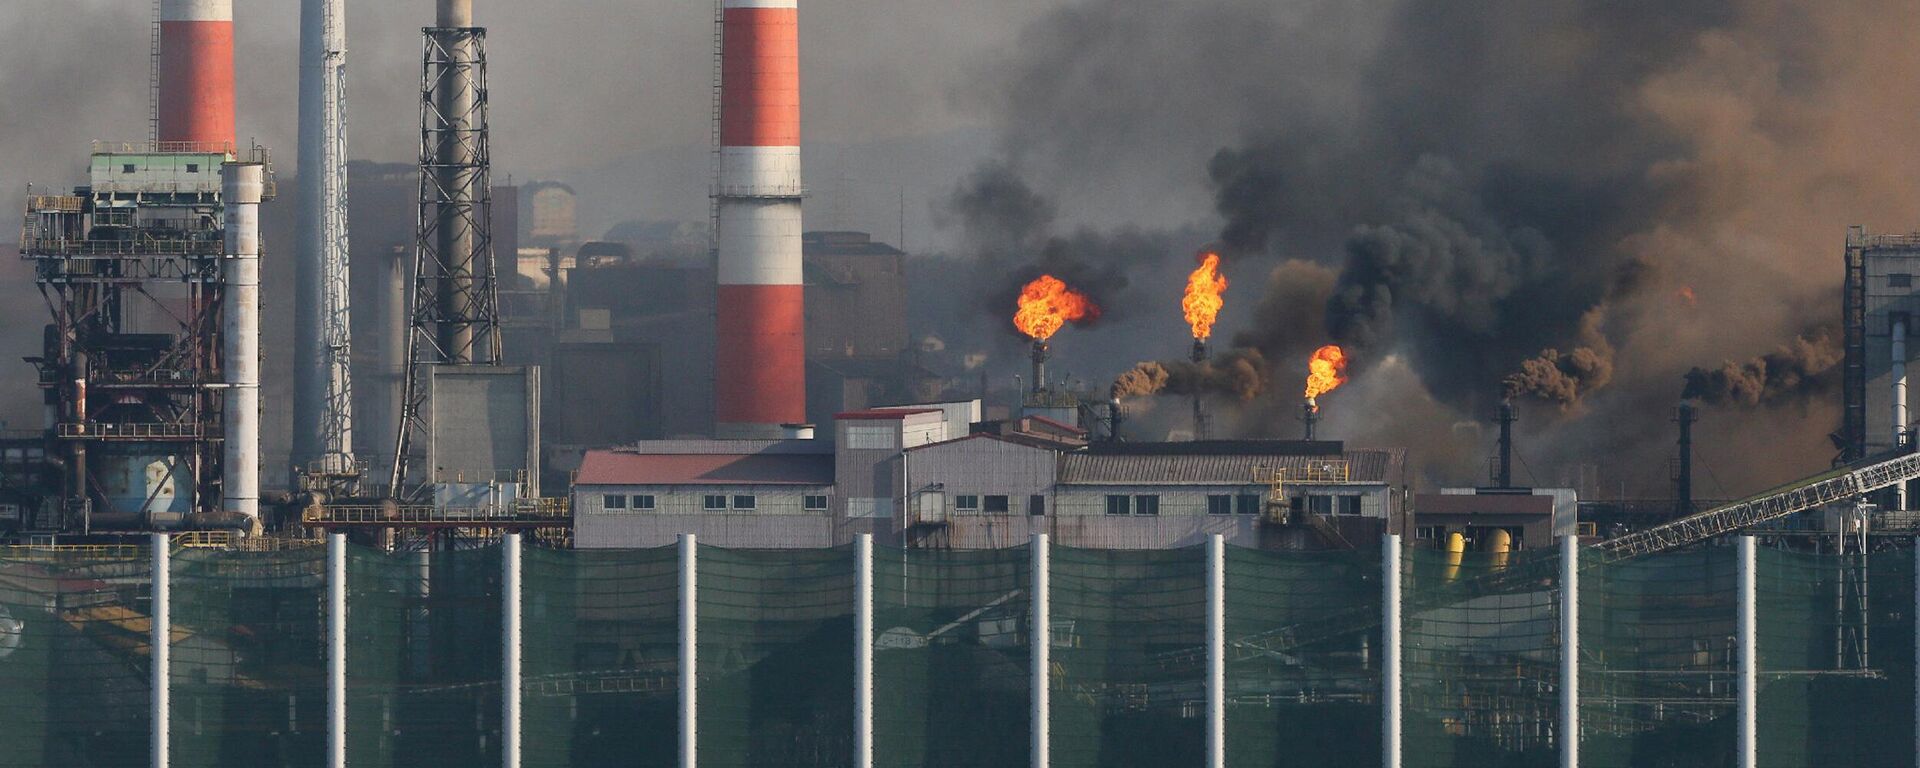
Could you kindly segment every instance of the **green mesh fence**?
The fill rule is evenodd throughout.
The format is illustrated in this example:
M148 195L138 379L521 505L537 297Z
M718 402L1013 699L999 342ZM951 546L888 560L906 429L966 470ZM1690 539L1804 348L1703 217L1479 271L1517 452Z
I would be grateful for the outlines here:
M1229 547L1226 552L1226 758L1232 768L1330 768L1381 764L1380 664L1381 588L1379 559L1371 550L1319 553L1269 551Z
M1051 764L1068 768L1158 767L1200 763L1205 756L1207 563L1205 547L1163 551L1055 549L1051 553L1052 678L1051 682Z
M1558 554L1550 550L1504 554L1468 553L1452 556L1437 550L1409 550L1403 590L1403 634L1404 748L1406 766L1555 766L1554 724L1559 705Z
M1579 586L1582 765L1588 767L1731 766L1735 743L1736 671L1737 550L1730 546L1715 546L1700 550L1649 556L1606 565L1599 553L1585 552Z
M624 551L559 551L528 548L523 551L523 764L531 768L607 766L664 767L677 765L678 617L679 558L675 547Z
M326 552L323 546L282 552L235 552L200 549L179 550L172 553L170 678L172 766L324 766L328 719L326 688Z
M0 766L80 768L138 766L150 763L150 555L131 547L121 552L55 552L0 547Z
M1819 555L1762 549L1757 554L1758 737L1760 765L1766 768L1810 766L1913 766L1913 653L1913 553L1904 550L1868 555Z
M845 766L851 762L853 734L854 586L854 550L847 548L813 550L729 550L703 547L698 554L698 727L700 766L754 768Z
M501 555L498 546L477 550L383 554L353 549L348 560L348 758L354 766L471 766L499 762L501 645L500 604Z
M1030 619L1031 553L1026 547L1000 550L900 550L875 547L875 690L875 765L885 768L1000 768L1027 764L1030 744Z

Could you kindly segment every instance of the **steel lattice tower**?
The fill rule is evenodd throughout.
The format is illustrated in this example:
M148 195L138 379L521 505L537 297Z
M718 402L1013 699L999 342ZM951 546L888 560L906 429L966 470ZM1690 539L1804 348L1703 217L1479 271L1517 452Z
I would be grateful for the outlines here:
M357 477L353 458L348 206L346 169L344 0L302 0L300 122L301 127L300 160L302 187L299 255L296 278L299 299L296 344L299 371L295 380L294 468L309 480L329 478L352 480Z
M498 365L501 347L491 230L490 159L484 28L471 26L471 0L440 0L438 26L425 28L421 108L420 186L416 253L401 416L389 491L394 498L403 496L415 437L425 434L423 367L434 365Z

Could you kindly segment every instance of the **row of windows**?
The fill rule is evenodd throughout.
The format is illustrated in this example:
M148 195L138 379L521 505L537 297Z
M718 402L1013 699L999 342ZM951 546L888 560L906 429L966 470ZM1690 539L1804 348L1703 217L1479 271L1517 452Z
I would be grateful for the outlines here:
M753 495L739 495L709 494L702 497L702 509L710 511L729 510L751 511L757 509L757 497ZM639 495L609 494L602 497L603 509L614 510L630 509L644 511L651 511L657 508L656 496L648 494ZM803 497L803 509L807 511L824 511L828 509L828 497L824 495L808 495Z
M1005 514L1012 512L1010 497L1006 495L977 495L964 494L956 495L954 507L957 512L970 513ZM1027 514L1040 517L1046 513L1046 503L1044 495L1035 494L1028 497Z
M138 168L136 164L122 164L122 174L132 174L138 172ZM188 163L185 167L185 173L198 173L200 168L199 164L195 163Z
M1220 494L1207 496L1208 513L1217 515L1236 514L1249 515L1259 513L1261 505L1261 496L1257 494L1244 494L1232 495Z
M1159 508L1160 496L1156 494L1129 495L1106 495L1106 514L1111 515L1159 515Z

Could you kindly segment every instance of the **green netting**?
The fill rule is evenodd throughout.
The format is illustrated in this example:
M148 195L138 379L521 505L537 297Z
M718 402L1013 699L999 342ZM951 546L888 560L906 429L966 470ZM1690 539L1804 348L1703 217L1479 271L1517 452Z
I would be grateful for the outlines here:
M1026 547L1002 550L875 550L875 723L875 765L885 768L998 768L1028 764L1030 740L1030 622L1031 553Z
M144 553L49 552L22 548L0 548L0 766L77 768L138 766L150 763L150 558Z
M1381 589L1379 558L1370 550L1351 552L1279 552L1228 547L1226 562L1226 758L1233 768L1340 767L1381 763L1380 663Z
M1551 550L1505 554L1467 553L1453 557L1434 549L1409 550L1403 588L1403 673L1405 766L1551 766L1556 764L1554 731L1559 689L1558 582L1559 554Z
M670 767L677 764L678 610L679 559L675 547L628 551L556 551L527 548L523 553L523 764L530 768L578 766Z
M283 552L250 552L189 549L172 553L170 677L172 766L324 766L327 720L325 627L326 555L324 546Z
M1761 549L1757 555L1758 736L1760 765L1766 768L1810 766L1913 766L1913 671L1914 635L1913 552L1900 550L1868 555L1820 555Z
M501 550L494 547L477 550L384 554L352 549L348 563L348 760L356 766L470 766L499 762L501 645L500 604Z
M1207 551L1202 547L1176 551L1052 549L1050 570L1052 639L1051 764L1064 767L1113 768L1199 764L1205 756Z
M1579 586L1580 623L1581 761L1588 768L1660 766L1731 766L1734 753L1737 663L1736 647L1737 551L1730 545L1699 550L1642 557L1606 565L1600 553L1585 553Z
M785 766L842 766L851 763L853 734L854 586L854 553L851 547L811 550L729 550L703 547L698 553L698 724L700 765L709 767L774 768Z

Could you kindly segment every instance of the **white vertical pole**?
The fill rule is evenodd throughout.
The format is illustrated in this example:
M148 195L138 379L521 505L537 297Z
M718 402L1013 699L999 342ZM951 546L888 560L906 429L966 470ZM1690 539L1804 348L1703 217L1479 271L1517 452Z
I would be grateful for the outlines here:
M1383 539L1383 666L1382 670L1383 728L1383 765L1387 768L1400 768L1402 747L1401 654L1401 536L1389 533Z
M1561 587L1561 655L1560 686L1561 690L1559 732L1562 768L1578 768L1580 734L1578 661L1579 647L1578 583L1580 548L1578 535L1568 535L1562 540Z
M1916 759L1920 761L1920 538L1915 538L1914 543L1914 569L1913 573L1914 583L1914 629L1916 641L1914 662L1915 686L1914 713L1915 737L1914 747Z
M347 646L346 585L346 535L341 533L329 534L327 568L328 604L328 765L332 768L346 768L346 650Z
M855 768L872 768L874 715L873 700L874 586L873 536L869 533L861 533L856 538L855 682Z
M1034 768L1048 768L1050 759L1050 626L1050 598L1049 573L1050 563L1047 534L1041 533L1032 535L1032 590L1031 601L1032 623L1030 640L1032 657L1031 682L1031 763Z
M156 768L169 768L170 757L170 537L163 533L153 533L151 537L152 554L151 661L151 704L152 716L150 746L152 765Z
M682 534L679 538L680 562L681 567L679 596L680 650L679 732L680 764L682 768L697 768L697 542L694 534Z
M1210 534L1207 548L1207 607L1206 622L1207 644L1207 764L1209 768L1225 768L1225 730L1226 708L1225 679L1225 550L1224 537L1220 534Z
M1736 763L1739 768L1755 768L1757 764L1757 722L1756 565L1756 539L1751 536L1741 536L1738 541L1738 600L1737 623L1739 679L1737 684L1738 696L1738 743Z
M521 533L508 533L503 537L502 610L502 754L503 768L519 768L521 762L522 738L522 588Z
M1907 404L1908 384L1906 368L1907 352L1907 323L1904 317L1896 317L1892 322L1890 331L1891 413L1892 445L1897 448L1905 444L1908 419L1908 408ZM1908 508L1907 483L1903 481L1894 486L1894 507L1900 511Z

